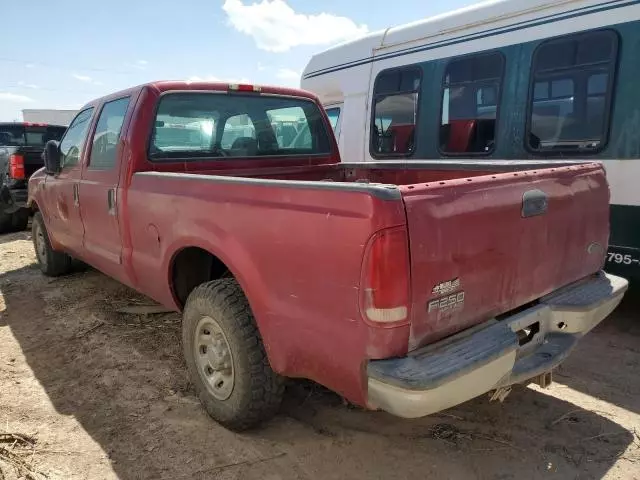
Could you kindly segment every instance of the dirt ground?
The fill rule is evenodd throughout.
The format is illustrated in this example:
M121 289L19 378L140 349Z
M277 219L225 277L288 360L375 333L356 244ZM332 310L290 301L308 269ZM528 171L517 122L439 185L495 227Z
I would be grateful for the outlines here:
M53 280L42 277L36 266L29 233L0 236L0 460L0 478L99 479L375 479L481 479L580 478L640 479L640 303L632 293L618 311L590 335L555 374L555 384L547 391L536 387L518 388L500 405L482 397L435 416L410 421L346 406L337 396L310 382L292 381L280 414L261 430L241 435L224 430L207 416L195 398L181 358L179 315L171 314L145 316L117 313L119 307L147 301L127 288L92 270Z

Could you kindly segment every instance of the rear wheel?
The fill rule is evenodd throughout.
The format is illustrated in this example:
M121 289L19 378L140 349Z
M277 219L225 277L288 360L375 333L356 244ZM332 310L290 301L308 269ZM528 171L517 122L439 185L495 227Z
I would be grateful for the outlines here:
M284 389L284 379L273 371L269 364L264 347L248 302L239 284L234 279L226 278L201 284L189 295L183 314L183 346L186 362L200 400L211 417L227 428L238 431L253 427L271 418L277 411L282 400Z
M36 255L40 269L45 275L53 277L60 276L69 273L71 269L71 257L64 253L53 250L49 238L43 219L40 212L36 212L33 219L32 226L32 238Z

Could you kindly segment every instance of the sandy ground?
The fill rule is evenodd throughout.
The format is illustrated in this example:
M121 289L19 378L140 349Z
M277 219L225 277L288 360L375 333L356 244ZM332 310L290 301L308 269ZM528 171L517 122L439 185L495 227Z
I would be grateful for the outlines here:
M49 280L37 271L29 233L0 236L0 459L0 469L7 480L22 477L58 479L299 479L484 479L575 478L640 479L640 304L632 294L618 312L585 339L572 356L555 374L556 383L547 391L534 387L516 389L503 403L489 403L486 396L429 418L407 421L379 412L367 412L344 405L339 397L310 382L292 382L280 415L259 431L241 435L230 433L208 418L194 396L181 358L179 316L172 314L147 317L117 313L119 307L146 300L95 271L80 272L65 278Z

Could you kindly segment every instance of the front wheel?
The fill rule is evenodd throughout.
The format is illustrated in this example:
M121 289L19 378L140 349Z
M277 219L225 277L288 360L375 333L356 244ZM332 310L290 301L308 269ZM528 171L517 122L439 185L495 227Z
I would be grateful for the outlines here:
M186 362L200 400L211 417L229 429L238 431L253 427L271 418L277 411L282 400L284 389L284 379L273 371L269 364L264 347L248 302L239 284L234 279L226 278L201 284L189 295L183 314L182 337Z
M33 218L32 225L32 239L38 263L41 270L45 275L53 277L60 276L68 273L71 269L71 257L62 252L58 252L52 249L51 245L44 221L40 212L36 212Z

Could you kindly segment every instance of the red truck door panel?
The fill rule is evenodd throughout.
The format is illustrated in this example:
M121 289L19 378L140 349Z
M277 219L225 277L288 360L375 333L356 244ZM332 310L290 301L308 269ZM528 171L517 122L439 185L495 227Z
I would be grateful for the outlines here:
M47 176L45 180L44 197L44 207L47 212L48 229L54 243L58 243L63 246L65 250L72 252L78 252L82 247L84 231L79 204L79 183L81 176L81 163L86 144L86 139L94 108L90 107L80 112L71 123L60 144L61 158L61 172L54 176Z
M118 198L117 194L120 174L119 167L120 135L131 97L125 97L105 103L99 115L94 133L92 137L87 160L80 183L80 209L84 220L84 247L87 261L105 273L123 281L125 272L122 260L122 247L117 204Z

